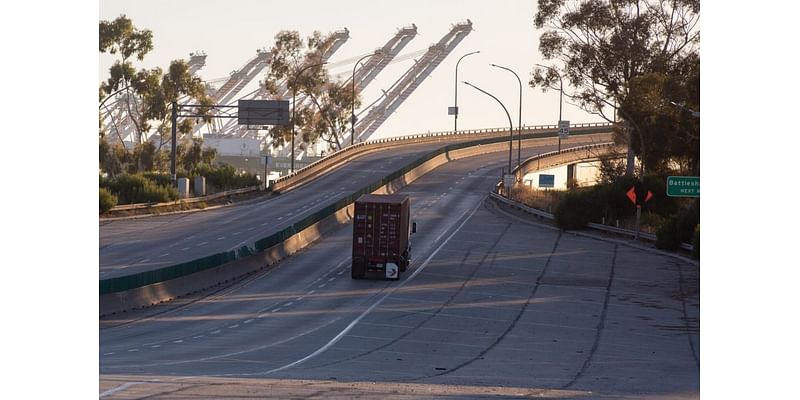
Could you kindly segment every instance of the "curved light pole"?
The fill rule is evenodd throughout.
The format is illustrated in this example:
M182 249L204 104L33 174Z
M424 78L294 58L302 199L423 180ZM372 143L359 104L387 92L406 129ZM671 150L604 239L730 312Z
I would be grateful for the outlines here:
M555 72L559 79L560 83L560 94L559 115L559 124L562 119L563 92L563 81L560 75L556 69L552 67L539 64L534 64L541 67L547 68ZM558 150L560 153L561 147L561 136L559 131L558 140Z
M491 66L503 69L508 71L512 73L517 78L519 85L519 109L518 132L518 153L517 166L519 166L521 161L520 162L521 154L521 124L522 102L522 84L520 79L518 75L512 70L508 68L494 64L490 64Z
M293 94L292 103L292 124L291 153L290 173L293 173L294 169L294 163L295 159L294 152L295 147L294 145L296 132L295 119L295 108L296 90L297 92L296 84L297 78L307 69L327 64L327 62L322 62L320 63L312 64L305 67L300 70L295 76L292 83Z
M474 51L464 55L457 61L455 71L455 85L454 114L454 133L458 132L457 131L457 125L458 109L457 98L458 76L458 67L462 59L470 55L480 53L480 51Z
M512 158L513 136L513 127L511 119L509 114L506 108L499 99L487 92L463 80L463 83L470 86L491 97L499 103L507 115L510 126L509 152L508 171L507 173L510 174L511 172Z
M355 111L356 92L355 85L355 75L356 69L360 62L367 58L377 55L383 55L383 53L380 49L371 54L367 55L359 59L355 64L353 68L352 79L352 99L351 122L351 147L354 143L355 131L356 118Z

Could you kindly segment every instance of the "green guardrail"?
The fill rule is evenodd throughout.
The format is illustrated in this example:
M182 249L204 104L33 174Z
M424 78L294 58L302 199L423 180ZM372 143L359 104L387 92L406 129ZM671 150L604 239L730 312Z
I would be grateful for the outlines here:
M495 137L448 145L444 146L425 155L404 167L361 189L345 197L298 221L278 232L254 242L254 247L243 246L239 249L218 253L182 263L153 270L115 278L102 279L99 283L100 295L116 293L170 280L220 266L229 262L256 254L283 242L287 239L329 216L352 203L363 194L371 193L426 162L441 154L469 147L504 142L510 139L505 137ZM520 137L525 140L552 137L554 133L527 133ZM599 127L595 130L587 130L580 133L582 135L607 132L609 127Z

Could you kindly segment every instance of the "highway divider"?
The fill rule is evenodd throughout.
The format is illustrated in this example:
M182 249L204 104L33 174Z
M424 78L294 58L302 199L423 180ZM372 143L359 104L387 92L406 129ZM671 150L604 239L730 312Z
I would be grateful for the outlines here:
M171 300L238 279L274 264L316 240L326 233L349 221L352 216L352 204L361 195L367 193L393 193L439 166L453 160L483 154L508 150L508 137L491 137L482 139L447 145L430 152L402 168L363 188L350 194L273 234L232 250L218 253L170 266L120 277L104 279L99 281L100 303L100 317L128 310L144 307ZM541 133L529 133L521 135L526 147L541 144L530 139L542 139ZM599 127L592 130L585 130L583 134L608 132L608 127Z

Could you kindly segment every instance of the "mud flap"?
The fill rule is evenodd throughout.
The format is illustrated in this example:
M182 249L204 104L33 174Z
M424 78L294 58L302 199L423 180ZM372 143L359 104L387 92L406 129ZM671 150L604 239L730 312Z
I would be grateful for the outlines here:
M385 273L386 279L393 280L398 280L399 278L400 272L399 268L396 264L392 263L387 263L385 267Z

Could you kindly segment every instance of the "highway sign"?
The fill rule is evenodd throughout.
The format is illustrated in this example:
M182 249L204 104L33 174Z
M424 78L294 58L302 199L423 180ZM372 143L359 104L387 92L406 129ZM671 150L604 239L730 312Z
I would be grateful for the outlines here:
M667 181L667 195L671 197L700 197L700 177L686 176L668 176Z
M559 132L559 137L563 139L567 138L569 134L570 121L559 120L558 124Z
M553 188L554 186L554 180L555 176L554 175L546 174L540 174L539 177L539 182L538 186L541 188Z
M458 107L456 106L452 106L454 107L448 107L448 115L458 115Z
M289 125L289 102L286 100L238 100L238 125Z

